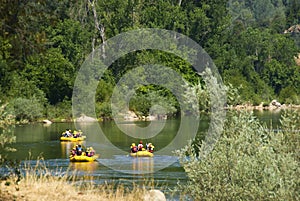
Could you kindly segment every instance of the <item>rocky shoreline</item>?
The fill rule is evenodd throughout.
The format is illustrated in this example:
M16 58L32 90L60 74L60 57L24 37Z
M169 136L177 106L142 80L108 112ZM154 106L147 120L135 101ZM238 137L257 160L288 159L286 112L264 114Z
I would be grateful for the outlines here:
M282 110L289 109L300 110L300 105L288 104L282 104L277 101L277 100L273 100L268 104L262 103L259 105L246 104L240 105L229 105L224 108L227 110L246 110L251 111L255 110L262 111L267 111L278 112ZM166 115L162 116L153 116L151 115L146 117L144 116L141 118L136 115L133 111L128 111L128 112L124 114L120 114L118 118L121 120L128 121L143 121L162 120L166 120L167 116ZM97 119L84 115L80 117L75 119L69 120L62 119L61 121L53 121L46 119L42 120L42 122L46 125L50 125L54 122L58 123L59 122L96 122L103 121L103 119Z
M300 111L300 105L288 104L282 104L277 101L278 100L273 100L268 104L264 104L263 102L259 105L258 106L250 104L246 104L233 106L227 106L225 109L245 110L250 110L269 111L273 111L275 112L287 109L299 109Z

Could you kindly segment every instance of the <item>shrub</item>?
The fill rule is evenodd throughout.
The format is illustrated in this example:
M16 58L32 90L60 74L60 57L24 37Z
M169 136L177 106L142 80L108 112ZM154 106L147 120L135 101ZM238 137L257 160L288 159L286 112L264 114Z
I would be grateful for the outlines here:
M286 104L299 104L300 102L300 97L298 94L297 96L296 89L294 87L288 86L290 87L283 88L280 92L279 97L279 101Z
M290 132L290 127L276 133L261 125L259 122L251 113L234 111L228 118L222 135L216 144L214 150L205 158L200 158L203 145L198 145L195 147L189 145L178 153L180 157L180 161L184 168L189 178L188 183L183 186L179 185L179 190L183 192L185 196L189 196L196 200L289 200L296 200L300 199L299 190L300 181L299 176L300 171L299 164L299 159L295 156L299 155L299 134L297 132L298 148L294 145L292 149L285 141L295 139L295 134ZM187 160L186 153L188 153L189 157ZM287 119L282 120L287 122Z
M55 105L47 105L45 109L46 109L45 113L47 118L52 120L59 119L72 119L72 108L71 101L66 98L61 102L60 102Z
M7 105L5 104L0 107L0 166L5 163L6 159L4 153L8 151L15 151L15 149L9 146L11 144L15 142L16 141L16 137L13 135L12 128L14 124L14 116L13 116L8 113L7 112L6 107L7 109Z
M96 104L96 111L98 117L99 115L99 117L108 119L112 118L112 114L111 107L109 102L102 102L104 103L100 103Z
M33 121L41 117L42 117L43 106L42 105L38 100L34 98L30 99L24 98L17 98L13 100L12 105L13 108L12 109L16 118L17 121L24 121L28 120L29 121Z

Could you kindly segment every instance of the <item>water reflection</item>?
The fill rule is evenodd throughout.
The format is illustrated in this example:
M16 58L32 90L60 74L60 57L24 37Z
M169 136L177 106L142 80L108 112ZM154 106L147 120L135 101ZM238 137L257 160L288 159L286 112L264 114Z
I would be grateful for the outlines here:
M132 166L133 174L150 173L154 171L154 159L151 157L137 157L132 159Z
M99 164L97 161L92 161L94 162L71 162L69 166L70 170L83 171L90 174L91 173L95 172L98 168Z

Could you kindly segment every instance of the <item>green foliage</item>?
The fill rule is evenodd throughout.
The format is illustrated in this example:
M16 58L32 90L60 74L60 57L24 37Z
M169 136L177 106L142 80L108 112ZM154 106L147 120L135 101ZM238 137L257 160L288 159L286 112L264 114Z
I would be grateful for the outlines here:
M87 30L77 21L70 19L65 19L64 21L60 21L54 26L49 26L46 31L48 37L49 42L53 48L58 48L61 50L61 54L70 62L75 66L79 67L84 60L86 55L90 50L89 45L90 41L91 33Z
M294 57L298 52L299 34L281 34L292 25L299 24L299 1L263 0L252 1L228 0L177 1L169 0L147 1L123 1L119 0L97 1L87 1L47 0L45 1L22 1L18 3L3 1L0 6L0 22L1 26L0 41L0 86L1 98L9 101L16 98L30 98L34 96L40 103L45 105L49 103L53 106L57 106L66 99L71 99L73 83L79 68L86 56L100 44L109 38L126 31L141 28L159 28L176 31L190 37L202 46L214 61L226 83L237 89L240 99L236 100L232 99L230 104L238 104L248 102L256 104L278 98L289 103L299 103L299 85L300 81L299 68L295 65ZM192 70L192 66L182 59L164 52L153 50L144 50L128 54L126 58L120 58L110 67L111 71L100 84L96 94L97 107L101 104L105 109L115 83L129 70L136 66L143 64L160 64L170 67L178 72L192 85L198 85L199 76ZM161 94L169 100L173 96L165 90Z
M280 92L279 97L279 101L287 104L300 104L300 97L298 93L297 95L297 91L294 87L290 86L287 86L289 87L283 88Z
M300 23L300 2L296 0L289 0L288 2L287 0L286 6L287 10L286 8L286 13L288 25L289 26L293 25L298 24Z
M14 99L20 97L30 99L33 97L38 100L41 104L45 104L47 101L45 94L42 90L37 87L35 82L33 80L29 80L16 73L12 73L10 76L10 78L9 82L11 87L6 93L11 99Z
M44 92L46 96L50 103L54 104L64 100L65 96L70 97L72 93L72 89L75 77L74 72L75 74L75 69L74 65L64 58L59 48L52 48L47 50L45 54L34 55L30 57L23 72L23 76L32 82L34 82L36 86Z
M283 121L284 126L277 132L268 129L260 124L253 114L242 111L231 114L227 120L223 133L215 146L214 150L205 158L198 158L199 153L195 150L200 150L203 145L199 142L199 147L195 148L190 145L179 152L181 162L189 178L189 183L178 187L184 194L196 200L275 200L295 200L299 199L299 187L300 181L298 176L300 172L299 163L299 133L295 132L295 125L299 125L299 118L295 123L290 117L286 117ZM190 155L186 159L186 153Z
M1 105L0 110L0 166L2 166L6 160L5 153L6 152L10 151L14 151L16 150L8 145L10 145L16 141L16 137L13 134L12 130L15 122L14 120L14 116L8 113L7 110L7 104L3 104L5 105Z
M24 122L28 121L32 121L36 120L41 117L42 117L43 111L43 106L38 100L33 97L30 99L22 98L18 98L14 99L11 106L12 106L11 111L15 116L17 121Z
M283 138L282 143L285 146L278 146L277 149L286 153L290 153L296 160L299 165L300 159L300 137L299 133L300 127L300 116L299 111L295 110L285 110L281 117L280 121L281 125L282 133L280 133L282 138ZM298 186L300 181L298 179Z
M71 101L66 97L63 101L58 103L55 105L47 104L44 110L46 118L51 120L56 121L56 120L61 121L62 119L67 120L71 120L72 118L72 108Z
M110 102L104 102L100 104L98 103L96 106L96 110L97 116L98 116L104 119L108 119L112 118L112 112L110 104Z
M174 98L168 98L160 94L164 91L159 91L147 90L146 93L139 93L131 99L129 105L129 109L133 111L141 118L144 116L155 115L153 116L160 115L170 115L174 114L177 110L175 106L176 106L176 102Z
M242 103L242 101L239 91L242 87L240 84L240 86L236 88L230 83L227 86L227 104L230 105L234 105L232 106L238 105Z

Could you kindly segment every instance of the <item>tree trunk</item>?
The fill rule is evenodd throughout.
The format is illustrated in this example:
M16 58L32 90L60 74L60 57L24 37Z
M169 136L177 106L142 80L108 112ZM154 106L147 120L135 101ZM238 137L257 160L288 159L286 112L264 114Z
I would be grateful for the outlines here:
M98 20L97 12L96 10L96 6L95 6L97 2L97 0L90 0L89 3L92 9L94 18L95 27L96 31L99 31L102 42L103 43L102 48L102 58L104 58L106 57L105 52L105 42L106 44L105 35L105 30L104 25L100 23L100 20ZM95 43L95 39L96 35L95 33L92 43L93 53L94 55L94 53L95 47L94 49Z

